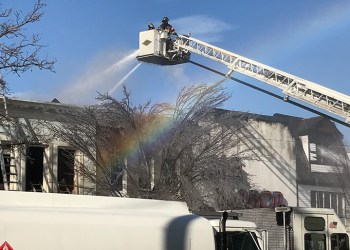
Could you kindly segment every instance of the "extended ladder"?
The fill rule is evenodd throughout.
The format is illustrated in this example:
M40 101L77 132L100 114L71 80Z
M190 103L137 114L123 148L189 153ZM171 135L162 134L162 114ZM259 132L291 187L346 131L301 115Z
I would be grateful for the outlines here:
M36 184L30 183L31 190L29 191L36 192L44 192L44 191L43 187L41 183Z
M17 168L13 161L14 161L14 159L10 154L6 154L5 155L4 150L0 145L0 165L2 177L3 182L4 190L17 190L19 189L18 180L18 175Z
M229 69L228 76L234 71L241 73L276 87L282 90L286 100L291 97L301 100L322 109L340 116L344 118L347 123L350 123L350 96L348 96L333 90L290 74L255 61L236 54L219 48L188 36L180 35L174 43L178 50L183 50L192 52L222 63L228 66Z
M66 179L62 179L62 180L58 182L58 193L64 193L69 194L71 193L69 188L65 180Z

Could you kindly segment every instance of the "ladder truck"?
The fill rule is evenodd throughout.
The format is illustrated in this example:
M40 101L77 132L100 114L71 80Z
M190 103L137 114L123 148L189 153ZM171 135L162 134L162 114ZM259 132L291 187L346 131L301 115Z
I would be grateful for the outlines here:
M171 38L167 31L157 29L139 32L139 54L136 58L141 62L162 65L175 65L190 62L198 66L204 66L189 60L192 53L200 55L221 63L227 66L229 70L226 74L220 74L232 79L231 74L235 71L280 89L284 95L280 99L312 111L312 109L288 99L291 97L325 111L336 115L345 120L344 122L320 112L314 111L350 128L350 96L338 92L320 85L239 55L217 47L186 35L179 35ZM275 231L284 233L282 243L279 241L281 237L271 234L266 229L266 225L262 225L267 236L263 244L263 249L280 249L309 250L313 249L332 250L350 249L350 233L333 209L315 208L276 207L274 211L263 211L259 218L267 218L267 222ZM235 211L247 216L248 221L257 221L253 216L248 216L248 210ZM278 226L274 226L275 222L268 218L275 216ZM276 245L268 245L272 238ZM266 93L264 90L248 84ZM207 67L203 67L212 71L217 72Z
M190 62L191 53L195 53L226 65L230 69L225 77L229 77L235 71L273 86L281 90L284 96L283 100L294 103L288 99L292 97L300 101L307 103L324 111L335 114L345 120L345 122L339 121L343 125L350 127L350 96L346 95L312 82L293 75L234 53L217 47L186 35L179 35L175 37L171 37L167 31L157 29L140 32L139 37L139 54L136 58L142 62L151 63L161 65L173 65ZM314 111L319 114L323 114L322 113ZM331 119L336 121L338 119Z

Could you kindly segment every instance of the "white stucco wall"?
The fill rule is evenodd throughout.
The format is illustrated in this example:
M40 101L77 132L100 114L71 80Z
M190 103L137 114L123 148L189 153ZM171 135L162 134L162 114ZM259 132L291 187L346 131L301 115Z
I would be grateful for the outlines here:
M70 148L69 144L57 138L53 138L47 129L39 124L37 119L19 119L19 123L23 124L22 131L28 136L36 137L40 140L41 136L46 136L52 140L40 143L44 150L43 161L43 183L42 187L44 192L57 192L58 158L58 148L61 147ZM26 158L25 154L26 148L25 144L14 147L11 151L11 157L14 157L14 162L12 162L16 167L16 171L11 171L11 173L17 172L17 176L12 178L16 178L17 183L11 184L11 190L25 190L26 182ZM90 194L95 192L95 185L76 172L74 181L75 183L75 188L72 193L85 194ZM5 124L0 124L0 141L10 142L12 137L9 136L9 132L15 135L16 131L13 127ZM75 168L79 164L84 163L84 165L93 171L95 171L95 165L81 152L76 152Z
M289 206L297 206L296 164L296 155L294 151L295 143L287 127L280 123L275 123L260 121L255 121L250 123L245 131L245 147L252 147L251 155L250 159L245 161L245 170L250 176L252 188L260 191L264 190L273 191L281 191Z

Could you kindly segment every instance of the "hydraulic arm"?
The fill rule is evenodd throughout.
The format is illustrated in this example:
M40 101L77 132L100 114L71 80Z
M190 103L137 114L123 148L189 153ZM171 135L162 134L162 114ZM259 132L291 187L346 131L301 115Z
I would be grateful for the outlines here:
M160 38L162 31L157 31L146 39L141 34L149 31L140 33L140 53L139 60L154 63L165 65L183 63L188 61L191 53L195 53L225 64L229 69L228 76L235 71L269 84L282 90L286 100L290 97L293 97L329 112L333 113L344 118L347 123L350 123L350 96L341 93L312 82L255 61L190 37L183 35L179 35L172 42L171 49L165 49L169 40ZM158 49L152 54L144 54L145 48L145 44L149 44L149 37L154 38L153 46ZM154 58L163 58L168 63L163 63L155 62ZM153 58L151 62L148 58Z

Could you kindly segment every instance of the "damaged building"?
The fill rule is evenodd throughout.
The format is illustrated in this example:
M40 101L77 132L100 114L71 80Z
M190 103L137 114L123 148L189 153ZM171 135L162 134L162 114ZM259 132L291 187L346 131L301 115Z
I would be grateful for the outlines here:
M315 117L306 119L278 114L271 116L259 115L218 109L218 113L224 113L245 118L247 122L240 136L244 139L237 145L240 149L249 148L251 156L244 160L244 170L249 174L251 190L240 190L245 201L251 207L273 207L281 205L308 207L332 208L343 218L348 212L346 192L347 187L341 177L348 173L349 161L342 135L333 122L323 117ZM1 151L0 158L1 164L0 189L7 190L54 192L80 194L95 194L100 187L83 176L77 169L80 164L90 165L92 169L95 167L88 157L65 141L48 131L43 124L57 121L61 117L77 111L78 107L54 102L37 102L21 100L7 100L7 113L2 109L2 123L0 131ZM128 195L127 175L118 169L110 175L110 179L118 179L119 191L122 195ZM155 185L156 173L152 164L151 175L151 189ZM120 129L115 129L116 136L110 136L116 143L120 138Z
M238 147L251 149L249 159L245 160L245 171L249 174L252 190L241 190L243 197L251 207L273 207L284 205L303 207L333 208L340 217L345 217L349 212L346 194L348 190L349 164L349 158L343 140L343 136L332 121L323 117L314 117L306 119L279 114L270 116L219 110L219 112L231 112L233 116L245 116L248 122L241 135L244 139Z
M1 102L1 122L0 133L1 151L0 158L1 166L0 189L5 190L48 192L83 194L94 193L95 188L93 184L80 175L75 170L80 163L89 164L86 156L47 130L44 124L54 122L61 117L77 111L78 107L60 104L55 98L52 102L38 102L21 100L7 99L6 103Z

